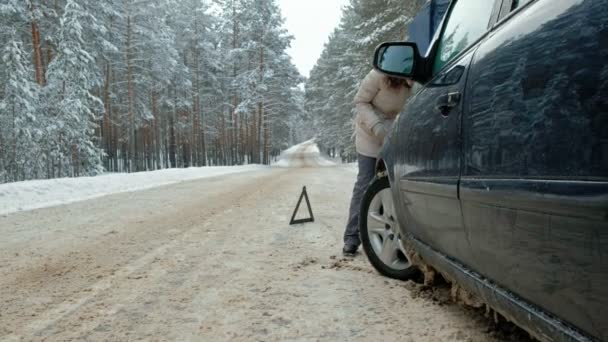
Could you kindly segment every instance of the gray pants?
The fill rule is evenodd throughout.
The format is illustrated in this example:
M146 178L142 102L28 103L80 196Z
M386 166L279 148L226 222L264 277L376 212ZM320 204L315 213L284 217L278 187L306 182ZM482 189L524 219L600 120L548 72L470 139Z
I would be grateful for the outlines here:
M344 234L344 243L349 244L360 245L359 228L359 212L362 198L369 185L374 178L376 159L358 154L358 171L357 180L354 187L350 205L348 222Z

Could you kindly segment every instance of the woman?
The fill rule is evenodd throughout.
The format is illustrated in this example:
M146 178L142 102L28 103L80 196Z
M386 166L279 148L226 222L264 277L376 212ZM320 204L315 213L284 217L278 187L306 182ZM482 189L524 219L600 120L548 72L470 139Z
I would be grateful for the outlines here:
M363 195L374 176L376 159L383 143L384 138L387 134L396 116L400 112L411 92L412 81L387 76L373 69L368 74L362 82L354 100L357 112L355 137L358 160L358 174L350 204L349 217L344 236L344 242L343 253L347 255L354 255L361 243L359 236L359 215L360 203Z

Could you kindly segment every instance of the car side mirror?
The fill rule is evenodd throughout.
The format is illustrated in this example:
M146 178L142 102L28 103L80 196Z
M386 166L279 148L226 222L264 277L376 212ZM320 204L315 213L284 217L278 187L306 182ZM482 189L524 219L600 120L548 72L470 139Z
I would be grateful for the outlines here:
M388 42L380 45L375 52L373 65L375 69L381 72L392 76L413 78L417 73L417 69L422 63L422 59L419 54L416 43L407 42Z

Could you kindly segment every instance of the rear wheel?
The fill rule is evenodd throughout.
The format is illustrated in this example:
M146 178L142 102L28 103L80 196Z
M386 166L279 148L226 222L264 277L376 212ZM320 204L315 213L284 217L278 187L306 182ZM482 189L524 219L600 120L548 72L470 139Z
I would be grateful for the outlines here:
M405 252L395 213L395 208L389 182L387 177L373 179L374 180L367 190L362 200L360 214L360 236L363 248L370 262L379 273L391 278L406 280L413 278L418 272L417 268L412 265Z

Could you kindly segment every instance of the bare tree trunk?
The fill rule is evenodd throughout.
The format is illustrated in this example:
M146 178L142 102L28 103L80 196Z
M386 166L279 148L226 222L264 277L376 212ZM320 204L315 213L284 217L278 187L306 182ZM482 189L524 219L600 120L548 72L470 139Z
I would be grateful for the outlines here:
M127 158L129 163L128 170L130 172L134 171L133 165L136 158L136 153L135 149L136 141L136 137L134 117L134 89L132 75L131 37L131 20L129 4L129 0L126 0L126 18L127 22L126 29L126 37L125 54L127 69L127 102L128 118L129 122L128 127L128 154Z
M194 11L194 29L195 33L194 38L194 42L192 48L194 63L194 96L193 101L192 124L192 137L193 159L193 163L195 166L199 166L201 157L200 144L199 140L200 136L200 93L200 50L197 43L198 39L202 39L199 35L198 11Z
M246 115L242 115L240 116L241 120L240 125L241 128L239 132L239 139L241 143L240 147L239 164L239 165L243 165L245 162L245 157L247 149L246 130Z
M172 112L169 120L170 130L170 153L169 157L170 161L170 167L173 168L177 167L177 145L175 128L176 112L176 107ZM177 97L175 89L174 92L174 103L177 103ZM175 88L175 83L174 86Z
M233 89L231 115L233 124L232 141L232 145L231 147L232 151L231 162L233 165L237 163L238 153L238 120L237 116L238 96L235 89ZM233 16L232 49L236 50L238 43L238 38L239 32L237 18L236 8L236 4L237 3L233 2ZM235 60L233 63L233 80L235 80L237 76L237 65Z
M264 104L262 99L258 103L258 119L256 136L256 159L258 163L261 161L260 159L262 136L261 137L262 132L264 113ZM263 76L265 69L265 57L264 48L261 46L259 54L259 81L261 85L263 81ZM260 45L262 42L262 37L260 40Z
M252 124L249 119L252 116L248 116L245 123L245 128L244 132L245 140L247 143L246 155L247 159L246 162L248 163L252 163L252 155L253 143L251 137ZM255 119L255 111L252 118L251 118L253 122Z
M222 113L221 126L220 150L221 152L221 161L222 165L226 165L227 164L228 156L228 149L227 142L228 144L227 130L226 125L227 127L225 116L224 118L224 113Z
M112 147L111 148L114 156L113 161L114 166L113 167L114 172L124 171L120 167L120 159L121 149L120 138L123 133L121 127L115 124L111 121L112 132L112 136L111 143ZM114 108L112 108L111 113L114 113Z
M76 145L72 145L71 148L71 167L70 174L71 172L71 177L78 177L80 172L79 171L79 165L80 163Z
M111 101L110 94L111 70L109 62L106 62L105 73L105 77L103 89L103 93L102 97L104 106L104 111L102 119L101 129L102 141L102 145L106 151L107 156L105 159L104 166L106 170L111 170L110 165L113 153L111 145L112 140L111 117Z
M258 150L257 134L258 128L258 117L260 114L261 109L260 107L261 103L258 103L257 109L254 113L252 122L252 126L250 134L251 136L251 153L252 163L259 163L259 152L256 156L256 150Z
M266 118L264 118L264 145L263 158L263 162L266 166L270 164L269 154L270 144L270 133L269 120Z
M12 125L11 129L12 135L12 157L9 163L10 166L9 173L13 175L11 181L17 181L18 173L18 169L16 161L17 150L17 146L16 127L16 118L15 105L13 101L12 110Z
M199 156L200 151L199 142L199 136L200 125L199 121L200 117L200 102L198 80L198 76L195 76L195 94L193 103L192 118L191 117L192 125L191 137L192 155L192 160L193 166L199 166ZM196 69L195 73L199 73ZM197 63L197 68L198 68L198 61Z
M51 47L48 47L44 50L46 50L46 59L43 59L43 75L45 75L48 68L48 66L51 62L53 57L53 51Z
M257 128L258 129L256 133L257 137L256 149L256 153L258 162L262 162L263 164L262 153L262 128L264 124L264 107L263 103L259 103L259 110Z
M204 115L202 109L201 111L200 124L201 126L200 131L201 151L201 166L207 166L208 162L207 161L207 153L206 140L205 142L206 137L205 132Z
M160 143L161 139L160 127L159 123L160 119L160 115L158 111L157 96L156 92L153 89L151 92L151 102L152 114L154 118L153 121L153 128L154 159L154 164L153 169L160 169L161 165L160 156L162 152Z
M1 129L0 132L0 175L2 175L2 171L8 171L6 167L4 162L5 160L5 149L6 147L4 139L2 133ZM8 176L4 176L0 177L0 184L6 181L7 181Z
M34 6L33 4L29 7L32 15L31 28L33 51L34 62L36 81L37 83L42 86L45 84L45 78L43 70L43 66L42 55L40 44L40 35L38 25L33 17Z

